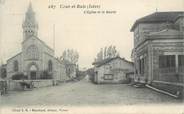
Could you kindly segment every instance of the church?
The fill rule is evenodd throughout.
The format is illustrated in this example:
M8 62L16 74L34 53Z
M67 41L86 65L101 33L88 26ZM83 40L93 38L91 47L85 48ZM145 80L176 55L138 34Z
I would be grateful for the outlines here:
M54 50L51 48L41 40L38 37L38 24L35 18L35 13L33 10L31 3L30 3L25 16L25 19L22 25L23 33L23 40L21 44L22 50L21 48L21 52L12 57L7 60L7 77L8 79L12 79L13 76L18 74L22 74L29 80L33 80L46 79L48 78L44 78L44 77L46 73L45 72L50 75L50 78L49 79L52 79L58 81L65 81L67 78L66 74L66 70L63 64L55 57L54 56Z

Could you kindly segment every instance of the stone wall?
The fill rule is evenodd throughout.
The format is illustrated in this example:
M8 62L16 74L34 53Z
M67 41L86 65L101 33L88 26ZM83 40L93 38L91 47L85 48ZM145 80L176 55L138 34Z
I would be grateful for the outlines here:
M66 75L66 69L64 65L65 64L63 64L56 59L56 58L51 55L47 53L45 53L43 59L43 65L44 63L43 67L45 67L43 69L47 70L48 68L48 61L51 60L53 65L53 77L55 80L64 81L68 79L68 77Z
M11 76L15 74L15 73L22 72L23 65L22 62L22 53L20 53L11 58L7 60L7 69L6 67L7 71L7 78L11 78ZM18 71L16 72L14 70L14 61L17 61L18 63Z
M134 69L134 67L132 63L129 63L121 59L116 59L112 61L99 67L95 68L95 72L97 71L98 73L96 77L96 82L99 83L126 83L127 81L126 74L125 72L129 71L133 71ZM111 74L113 75L113 79L105 79L105 75L104 77L105 74Z
M39 88L43 87L54 86L52 85L58 83L53 81L55 80L32 80L33 87L35 88ZM13 90L23 90L23 89L20 84L21 81L22 83L22 80L9 80L8 83L8 90L12 91ZM30 83L30 80L25 80L25 82Z
M9 91L14 90L22 90L22 88L19 82L11 80L9 80L8 83L8 90L11 90Z
M53 86L54 82L55 83L53 80L35 80L37 81L33 81L33 87L37 88L44 87Z

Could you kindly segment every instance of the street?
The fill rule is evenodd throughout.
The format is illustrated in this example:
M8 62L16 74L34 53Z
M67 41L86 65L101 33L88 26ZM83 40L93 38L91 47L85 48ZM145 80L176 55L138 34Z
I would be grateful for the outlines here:
M177 103L181 103L181 101L173 98L169 96L161 94L147 88L136 88L129 85L123 84L114 84L96 85L92 83L85 79L82 80L77 82L74 82L64 83L58 86L47 87L41 88L36 88L30 91L10 92L9 93L9 94L5 96L1 96L1 105L4 106L21 106L42 105L59 105L70 106L95 105L127 105L146 104L144 103L151 104L163 104L170 103L168 104Z

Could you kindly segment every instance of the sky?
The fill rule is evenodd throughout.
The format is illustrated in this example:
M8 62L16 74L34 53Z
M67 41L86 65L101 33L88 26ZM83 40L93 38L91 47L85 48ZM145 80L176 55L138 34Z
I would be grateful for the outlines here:
M92 63L97 53L101 50L99 49L109 45L115 45L121 57L123 57L128 60L131 60L131 52L133 48L133 34L130 30L135 21L140 18L144 16L148 15L157 11L184 11L184 0L115 0L51 0L0 0L0 60L5 64L7 59L15 55L19 52L21 52L21 43L23 40L22 23L24 20L27 9L30 1L32 3L32 7L36 14L36 19L39 25L38 36L43 41L53 49L55 44L55 55L57 57L61 56L63 51L68 48L77 50L79 53L79 61L78 61L80 68L87 68L92 67ZM94 8L90 9L82 8L59 8L60 4L69 6L76 5L97 5L101 8ZM84 11L93 11L117 11L113 14L84 14ZM56 5L55 10L47 7L51 5ZM55 25L55 33L53 30L53 25ZM55 43L54 42L54 35L55 37Z

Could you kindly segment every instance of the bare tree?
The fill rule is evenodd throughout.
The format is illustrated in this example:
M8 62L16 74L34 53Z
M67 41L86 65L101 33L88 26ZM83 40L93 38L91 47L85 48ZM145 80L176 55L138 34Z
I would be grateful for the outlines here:
M119 54L116 49L116 46L110 45L111 46L107 46L103 48L102 47L99 53L97 53L97 57L95 58L95 62L101 61L101 60L109 58L113 58L117 56L119 56Z
M74 49L69 49L65 50L60 58L60 60L66 60L74 64L77 64L79 57L79 56L78 52L73 50Z

